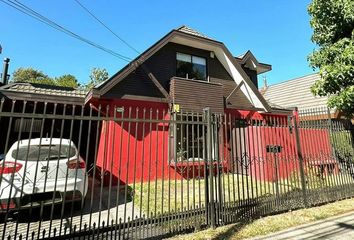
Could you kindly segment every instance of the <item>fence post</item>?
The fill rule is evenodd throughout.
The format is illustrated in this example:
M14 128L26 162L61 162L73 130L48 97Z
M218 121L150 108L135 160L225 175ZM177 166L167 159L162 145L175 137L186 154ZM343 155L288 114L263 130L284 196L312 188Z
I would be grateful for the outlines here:
M211 111L209 107L204 109L204 115L206 119L207 128L207 132L206 136L207 136L206 142L207 160L209 167L209 172L208 170L209 176L209 201L208 205L209 211L208 217L210 217L209 221L207 222L210 222L212 228L216 227L215 221L216 222L215 206L214 199L214 187L213 178L214 172L213 168L212 147L213 146L212 139L212 126Z
M339 167L345 170L345 167L341 165L344 164L337 158L336 153L335 147L336 143L334 138L333 137L333 125L331 117L330 109L328 107L327 110L327 122L329 131L328 132L329 141L331 146L332 153L332 157L339 163Z
M301 183L303 195L304 204L306 208L309 207L308 202L306 190L306 182L304 168L304 164L302 152L301 148L301 144L300 140L298 126L297 124L298 110L296 106L295 111L296 114L293 115L294 123L295 136L296 140L297 152L297 156L299 160L300 167L300 171Z

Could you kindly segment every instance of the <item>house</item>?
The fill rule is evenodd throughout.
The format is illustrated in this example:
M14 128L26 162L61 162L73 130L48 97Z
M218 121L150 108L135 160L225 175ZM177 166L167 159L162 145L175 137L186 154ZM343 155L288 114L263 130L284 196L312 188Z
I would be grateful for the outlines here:
M56 120L46 119L44 124L36 118L32 130L32 137L39 134L40 126L44 126L44 130L51 135L50 125L54 122L53 135L72 139L76 144L79 139L89 139L90 146L81 143L82 153L87 152L86 160L98 168L104 181L128 183L161 179L203 177L206 173L206 156L210 154L216 170L254 176L258 179L276 181L280 178L286 177L299 167L298 162L288 160L297 158L297 146L293 126L293 110L282 106L270 104L258 89L258 75L271 70L271 65L259 62L250 50L236 58L222 42L213 39L186 26L171 31L106 81L93 88L87 93L75 89L28 83L12 83L0 87L0 96L17 101L14 112L19 104L27 104L26 112L30 113L35 109L40 112L45 110L47 114L82 115L91 116L94 108L94 119L87 121ZM322 143L311 149L303 149L304 155L316 156L320 153L330 155L330 143L326 130L322 130ZM10 130L14 138L18 138L18 123L22 118L14 118L9 129L9 118L1 118L0 131L2 126ZM207 132L204 109L210 109L213 125ZM21 138L30 137L30 132L22 128ZM208 133L210 136L210 147L206 146ZM284 161L275 169L276 161ZM5 144L0 142L0 148ZM25 127L31 126L26 122ZM80 136L78 129L82 129Z
M267 102L273 107L286 108L292 108L296 107L301 114L301 122L313 122L317 123L321 121L325 124L327 124L327 119L332 119L332 121L340 125L349 130L352 129L352 122L345 118L345 117L341 112L336 109L328 109L327 104L328 96L314 96L311 91L311 86L318 80L320 80L320 76L318 73L314 73L301 77L285 81L275 84L267 86L263 86L261 90L262 93Z
M299 111L312 115L314 119L328 119L327 106L328 96L314 96L311 90L311 86L318 80L320 80L320 75L317 73L307 75L289 80L286 80L279 83L267 86L263 86L261 90L264 97L270 105L274 107L287 108L292 108L297 107ZM338 119L342 118L342 114L335 109L330 109L329 115L331 119ZM321 110L324 113L313 113L317 110Z
M194 131L192 125L188 126L173 126L163 122L172 119L178 121L200 121L204 108L209 107L212 113L221 115L229 114L240 119L239 125L248 122L262 120L270 122L269 117L274 116L283 118L285 123L292 110L270 106L257 88L258 84L257 75L271 70L271 65L259 62L250 51L236 58L222 42L213 39L186 26L182 26L171 31L105 82L95 87L87 94L85 102L94 105L103 115L118 118L123 116L128 119L138 119L133 123L120 120L114 121L107 121L102 124L100 143L97 158L97 166L112 174L122 181L131 183L137 179L148 181L174 175L178 172L178 177L184 177L183 172L187 167L194 169L191 162L197 161L199 166L203 164L203 148L200 152L188 148L186 141L197 144L201 135ZM261 134L251 133L251 128L245 131L244 140L248 142L247 146L230 142L230 134L236 137L240 137L238 132L241 127L233 126L229 134L223 134L226 143L219 147L224 149L226 155L222 158L224 171L228 171L231 159L242 159L246 162L249 155L260 158L262 154L267 155L265 146L255 145L261 138L266 146L277 140L265 138L267 129ZM137 123L143 119L156 120L158 123ZM295 145L293 135L287 132L290 143ZM180 161L180 154L184 155L185 161ZM193 175L198 170L191 170ZM232 148L240 150L231 152ZM217 152L217 148L213 148L213 152Z

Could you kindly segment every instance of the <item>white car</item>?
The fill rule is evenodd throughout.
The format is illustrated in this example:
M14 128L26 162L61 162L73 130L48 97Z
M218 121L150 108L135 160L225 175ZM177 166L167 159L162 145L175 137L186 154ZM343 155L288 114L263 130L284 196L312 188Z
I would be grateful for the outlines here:
M26 208L44 205L48 205L65 202L78 202L84 199L87 193L88 185L88 179L85 161L79 156L77 148L71 140L56 138L36 138L38 139L22 140L14 143L5 156L4 160L0 161L0 212Z

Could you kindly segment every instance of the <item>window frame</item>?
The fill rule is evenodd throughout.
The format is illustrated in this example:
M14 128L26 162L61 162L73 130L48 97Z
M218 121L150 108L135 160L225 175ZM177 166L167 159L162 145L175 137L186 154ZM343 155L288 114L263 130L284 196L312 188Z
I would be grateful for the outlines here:
M171 143L170 150L170 157L169 161L173 163L185 163L200 162L204 162L206 158L206 154L205 150L206 144L206 133L202 132L207 130L203 122L203 115L195 115L188 112L184 113L180 113L174 112L172 116L174 122L170 126L170 131L169 136ZM178 159L180 158L178 156L181 149L185 158ZM188 137L185 133L188 131L196 131L193 133L188 133ZM188 118L197 118L190 120L192 123L188 123ZM197 143L190 144L189 141L196 141ZM186 142L187 143L183 143L183 138L185 138ZM198 143L200 136L202 140ZM177 144L180 140L181 145ZM181 121L185 123L177 123ZM193 147L196 148L193 152Z
M200 81L204 81L209 82L208 65L208 58L203 56L187 53L186 52L176 51L175 58L175 63L176 69L175 74L178 78L177 73L177 65L179 60L177 59L177 55L180 54L189 55L190 59L190 62L192 65L193 68L193 57L197 57L200 58L205 59L205 79L196 79L188 78L188 79ZM181 78L186 78L184 77L183 77Z

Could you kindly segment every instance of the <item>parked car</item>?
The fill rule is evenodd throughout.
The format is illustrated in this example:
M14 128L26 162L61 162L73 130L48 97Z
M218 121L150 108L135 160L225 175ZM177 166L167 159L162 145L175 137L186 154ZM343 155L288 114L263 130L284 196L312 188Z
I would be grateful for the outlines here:
M4 212L9 210L23 209L42 205L50 205L65 202L73 202L80 203L85 197L87 193L88 179L85 161L79 156L77 148L71 140L55 138L49 139L39 139L23 140L14 143L0 163L0 211Z

